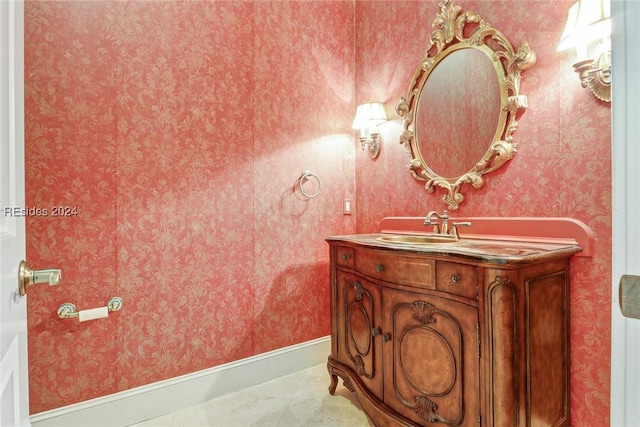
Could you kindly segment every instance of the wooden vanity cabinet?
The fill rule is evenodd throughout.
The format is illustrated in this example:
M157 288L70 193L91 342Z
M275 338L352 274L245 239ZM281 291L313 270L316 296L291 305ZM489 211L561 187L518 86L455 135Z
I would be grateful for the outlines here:
M333 395L340 376L348 389L356 393L369 419L377 426L569 426L568 373L568 260L579 248L517 262L510 265L507 258L495 263L437 253L401 250L358 244L356 239L329 238L331 257L332 352L327 365L332 380L329 390Z

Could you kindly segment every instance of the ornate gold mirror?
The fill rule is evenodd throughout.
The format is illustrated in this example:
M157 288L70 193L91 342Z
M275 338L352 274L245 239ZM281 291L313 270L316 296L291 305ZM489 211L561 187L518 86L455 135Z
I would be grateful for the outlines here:
M505 36L474 12L462 12L461 7L448 0L442 0L435 18L429 44L413 78L406 98L402 98L396 107L396 112L404 120L404 130L400 138L409 156L408 170L415 179L426 182L425 188L432 193L438 186L446 191L441 200L454 211L464 199L461 189L462 184L471 184L475 189L484 185L483 176L499 168L515 156L516 148L512 135L518 124L518 114L527 107L527 97L520 94L521 73L536 63L536 55L524 41L516 52Z

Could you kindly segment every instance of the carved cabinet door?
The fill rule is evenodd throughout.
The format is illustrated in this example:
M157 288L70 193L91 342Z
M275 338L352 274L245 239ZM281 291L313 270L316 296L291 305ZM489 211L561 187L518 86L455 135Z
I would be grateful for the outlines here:
M480 404L478 326L478 309L474 306L441 297L390 289L384 289L383 294L385 323L385 333L389 334L389 341L384 344L385 377L384 402L397 412L421 425L479 426Z
M338 350L338 360L353 369L368 389L376 395L379 399L383 399L382 390L382 370L381 325L382 321L380 287L355 275L343 272L337 272L337 300Z

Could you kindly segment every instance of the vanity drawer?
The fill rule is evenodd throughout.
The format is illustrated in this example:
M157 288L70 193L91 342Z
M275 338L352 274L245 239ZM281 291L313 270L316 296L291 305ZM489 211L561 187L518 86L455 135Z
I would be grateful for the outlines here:
M364 274L390 282L430 289L435 289L435 261L431 260L394 254L386 251L379 251L371 250L369 251L358 251L355 260L356 269Z
M478 271L477 267L468 265L439 261L436 266L436 289L445 292L477 300L478 298Z
M336 249L336 263L338 266L342 266L350 268L354 268L354 263L355 253L353 248L348 247L344 247L338 246Z

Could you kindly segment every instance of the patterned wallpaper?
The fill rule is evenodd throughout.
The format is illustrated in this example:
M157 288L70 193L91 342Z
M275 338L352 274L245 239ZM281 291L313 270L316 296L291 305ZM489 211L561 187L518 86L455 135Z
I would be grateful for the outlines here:
M60 267L64 278L57 288L35 287L29 296L30 412L35 413L203 369L329 334L328 235L355 232L355 219L342 214L342 197L355 196L354 147L350 124L354 103L354 35L352 2L26 2L26 120L27 206L68 206L77 210L66 217L28 217L28 257L33 268ZM57 307L68 300L81 309L103 306L114 294L124 298L124 308L106 319L82 323L56 318ZM307 168L318 176L322 184L319 196L308 201L297 188L298 179Z
M538 57L536 65L523 73L522 94L528 96L529 108L521 117L513 139L518 145L518 153L506 167L487 177L484 188L464 192L466 199L455 213L461 216L566 216L581 220L595 232L595 253L593 258L574 258L571 265L570 314L570 374L572 425L590 427L608 426L609 414L610 359L611 231L611 169L610 104L599 102L588 90L582 89L571 64L578 61L573 52L555 52L572 0L519 1L505 0L459 1L463 9L477 12L489 23L502 31L515 46L527 40ZM389 117L397 117L393 110L400 97L406 95L412 76L427 45L439 1L364 1L356 3L356 101L377 100L385 103ZM366 232L375 229L380 218L387 216L422 216L434 209L441 211L445 206L436 194L430 194L406 172L407 156L398 141L402 126L399 119L379 127L384 141L379 158L374 162L362 155L356 155L357 209L357 232Z
M444 206L406 173L406 154L397 141L401 126L397 119L379 127L384 140L380 158L373 160L356 148L350 123L357 102L383 100L392 118L394 105L406 91L429 34L438 1L185 2L27 2L25 10L27 206L70 206L78 210L67 217L40 216L27 218L27 254L33 268L62 267L64 281L55 288L35 287L29 297L31 413L39 412L210 367L329 334L326 235L374 231L382 216L416 216ZM537 65L525 73L522 90L530 104L515 134L519 152L506 168L490 176L482 190L468 192L458 214L468 216L570 216L586 223L596 232L596 256L572 261L571 374L573 425L601 425L609 413L609 305L611 265L610 108L582 89L571 67L576 57L555 49L571 0L521 1L460 1L504 32L515 45L526 39L539 56ZM83 309L101 306L113 295L124 297L124 309L106 319L82 323L57 318L54 311L66 300ZM318 198L306 201L296 185L304 169L311 169L323 182ZM342 216L342 197L354 197L355 216Z

